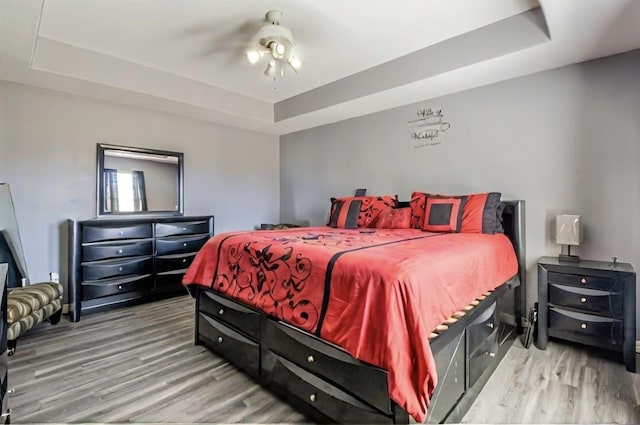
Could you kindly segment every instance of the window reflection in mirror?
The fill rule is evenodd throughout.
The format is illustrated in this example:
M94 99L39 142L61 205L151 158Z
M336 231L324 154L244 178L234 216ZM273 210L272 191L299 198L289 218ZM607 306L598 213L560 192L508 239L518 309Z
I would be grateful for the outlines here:
M181 166L182 154L138 148L123 147L108 145L99 145L98 155L100 185L99 214L138 214L163 212L181 214Z

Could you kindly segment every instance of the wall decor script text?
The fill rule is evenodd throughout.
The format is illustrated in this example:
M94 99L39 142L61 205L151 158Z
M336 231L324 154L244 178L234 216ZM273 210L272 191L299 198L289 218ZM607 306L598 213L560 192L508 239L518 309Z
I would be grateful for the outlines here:
M407 121L411 125L410 138L414 143L413 148L419 148L441 144L441 141L435 141L440 135L450 129L451 124L444 120L444 116L442 109L424 108L418 108L416 113L419 118Z

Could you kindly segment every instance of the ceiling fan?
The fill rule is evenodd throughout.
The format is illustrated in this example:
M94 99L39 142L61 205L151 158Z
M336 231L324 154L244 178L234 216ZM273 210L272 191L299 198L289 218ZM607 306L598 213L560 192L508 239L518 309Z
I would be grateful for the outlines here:
M245 54L248 61L251 65L255 65L263 59L267 58L267 65L265 69L264 74L268 77L284 76L285 63L296 73L301 69L302 63L298 56L298 49L293 37L292 32L287 28L279 24L283 14L281 11L272 10L266 13L266 24L259 29L253 38Z

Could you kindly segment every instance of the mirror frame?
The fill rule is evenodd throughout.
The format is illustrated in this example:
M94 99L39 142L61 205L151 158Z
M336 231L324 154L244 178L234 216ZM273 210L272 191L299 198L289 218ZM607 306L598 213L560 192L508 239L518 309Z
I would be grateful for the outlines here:
M144 148L97 143L97 150L96 177L97 217L150 216L183 216L184 212L184 154L181 152L177 152ZM104 199L105 192L104 169L105 150L121 150L136 153L151 154L165 156L174 156L178 158L178 174L176 182L178 209L169 211L150 211L128 212L111 212L105 210Z

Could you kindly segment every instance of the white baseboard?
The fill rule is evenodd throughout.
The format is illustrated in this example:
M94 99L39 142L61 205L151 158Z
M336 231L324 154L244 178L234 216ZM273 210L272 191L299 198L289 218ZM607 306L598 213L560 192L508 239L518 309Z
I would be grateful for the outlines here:
M640 341L636 341L635 348L636 353L640 354Z
M68 314L69 312L69 304L63 304L62 309L62 313L64 314ZM638 341L636 346L638 347Z

